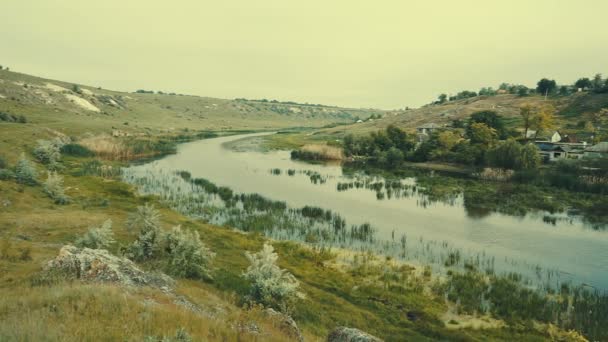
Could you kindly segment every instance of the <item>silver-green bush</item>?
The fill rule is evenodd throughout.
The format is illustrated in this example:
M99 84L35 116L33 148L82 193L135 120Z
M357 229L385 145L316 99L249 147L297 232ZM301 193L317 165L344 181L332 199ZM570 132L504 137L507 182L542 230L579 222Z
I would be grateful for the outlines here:
M197 231L182 230L180 226L176 226L165 236L165 249L167 261L167 272L179 277L194 278L194 279L211 278L210 272L212 259L216 256L203 244Z
M15 167L15 178L19 183L33 185L37 183L36 179L38 174L35 167L30 160L26 158L24 153L22 153Z
M299 283L293 275L277 266L278 255L274 252L274 248L270 244L266 243L261 251L257 253L253 253L246 252L246 256L250 264L243 276L251 282L250 295L251 300L283 312L288 312L292 306L293 302L303 295L298 291Z
M142 261L159 256L162 249L163 232L160 226L160 215L153 205L146 204L145 206L139 206L136 212L130 215L127 222L128 229L132 231L139 230L139 234L136 240L128 249L127 256L133 260Z
M56 204L66 204L70 201L69 197L65 194L64 190L63 181L63 177L55 172L48 172L47 178L43 185L43 190L50 198L54 200Z
M96 226L90 227L88 231L74 243L76 246L81 248L102 249L108 249L115 241L113 235L112 227L112 223L111 219L107 219L109 220L104 221L101 226Z

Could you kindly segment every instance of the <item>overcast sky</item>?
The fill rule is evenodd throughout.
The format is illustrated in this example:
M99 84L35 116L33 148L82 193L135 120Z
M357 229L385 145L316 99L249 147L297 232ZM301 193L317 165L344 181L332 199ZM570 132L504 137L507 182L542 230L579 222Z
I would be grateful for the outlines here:
M3 0L0 9L0 63L20 72L118 90L132 91L141 88L225 98L263 98L358 107L398 108L419 106L432 100L441 92L453 93L465 89L477 90L483 86L497 86L501 81L532 85L542 77L551 77L562 83L570 83L580 76L590 76L598 72L608 73L608 0L593 0L413 1L301 0L179 0L167 1L145 0Z

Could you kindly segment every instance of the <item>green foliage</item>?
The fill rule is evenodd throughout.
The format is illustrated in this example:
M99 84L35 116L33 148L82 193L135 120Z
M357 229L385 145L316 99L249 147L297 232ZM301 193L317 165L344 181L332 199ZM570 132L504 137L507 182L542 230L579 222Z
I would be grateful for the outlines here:
M449 99L451 101L459 100L469 98L478 96L477 95L477 93L473 91L470 91L466 90L458 93L454 96L450 96Z
M488 289L488 285L481 274L474 272L469 272L462 274L453 272L449 279L447 287L447 298L451 301L457 303L460 310L468 314L481 313L485 312L483 305L484 294Z
M494 148L488 151L487 158L487 164L491 166L498 167L505 169L522 170L537 169L540 163L539 149L533 144L522 145L513 139L508 140L500 143Z
M296 299L302 295L298 291L299 284L293 275L277 266L278 255L274 251L272 245L265 243L262 250L257 253L252 253L246 252L246 256L250 264L243 276L251 282L250 295L251 300L269 307L285 312L289 312Z
M344 154L347 156L363 156L390 167L395 167L399 165L404 158L405 155L413 149L414 145L413 139L408 136L406 132L395 126L389 125L384 131L374 132L366 137L356 138L350 134L344 137L343 144ZM390 155L387 153L391 151Z
M2 121L12 123L27 123L27 120L25 116L21 115L17 116L9 113L0 111L0 121Z
M81 94L82 94L82 91L79 85L75 84L73 84L71 88L71 89L74 93Z
M139 234L137 238L128 249L127 255L132 259L139 261L151 259L160 255L163 233L160 224L160 215L153 205L147 203L143 206L138 206L136 212L129 215L127 222L127 228L131 231L139 230Z
M51 169L57 168L59 160L61 159L61 149L64 143L58 138L51 140L38 140L37 145L33 152L36 158L42 163L46 165Z
M50 198L54 200L56 204L69 204L70 199L64 192L63 181L63 177L55 172L48 172L46 180L43 185L43 190Z
M0 169L4 169L7 168L8 165L6 161L3 156L0 156Z
M8 169L0 169L0 180L11 180L15 178L15 176L14 172Z
M167 234L164 240L164 251L166 254L167 263L166 268L168 273L176 276L196 279L211 278L210 270L212 261L214 254L201 242L199 234L197 231L182 230L180 226L176 226Z
M61 154L68 155L78 157L91 157L95 156L95 153L84 146L76 143L70 143L62 146L60 150Z
M486 126L495 130L498 138L503 139L507 138L507 133L503 119L497 112L489 110L484 111L479 111L472 114L469 119L467 131L467 136L471 137L472 132L471 131L473 124L478 123L482 123L486 125Z
M26 158L24 153L22 153L15 167L15 176L16 180L20 183L29 185L33 185L37 184L37 179L38 174L34 165Z
M496 142L497 136L495 128L490 127L484 123L476 123L478 122L470 124L467 130L467 134L472 144L478 144L487 148L491 146Z
M591 88L592 84L591 80L589 78L585 77L577 80L574 85L577 88L583 89L584 90L590 88Z
M546 78L544 78L539 81L538 80L536 91L540 94L544 95L548 94L552 94L556 89L557 85L555 80L550 80Z
M495 90L491 87L484 87L480 89L479 94L481 96L493 96L497 95L497 91Z
M108 220L104 221L101 226L90 227L88 231L74 243L76 246L81 248L102 249L108 249L115 242L113 233L112 228L112 222L109 218Z

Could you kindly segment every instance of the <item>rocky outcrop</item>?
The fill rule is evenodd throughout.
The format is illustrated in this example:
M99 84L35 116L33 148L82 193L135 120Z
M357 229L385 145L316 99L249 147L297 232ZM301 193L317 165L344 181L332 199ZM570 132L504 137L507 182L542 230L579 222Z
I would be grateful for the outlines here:
M275 323L277 323L280 330L290 337L290 340L302 342L304 341L303 337L296 323L291 316L278 312L270 308L269 308L264 311Z
M73 278L85 281L104 282L116 283L121 285L134 286L151 286L167 290L173 286L173 279L163 274L156 274L145 272L140 269L130 260L113 255L106 250L100 249L78 248L71 245L67 245L62 247L57 257L46 264L45 271L56 271Z
M338 327L328 335L327 342L382 342L382 340L376 337L354 328L342 327Z

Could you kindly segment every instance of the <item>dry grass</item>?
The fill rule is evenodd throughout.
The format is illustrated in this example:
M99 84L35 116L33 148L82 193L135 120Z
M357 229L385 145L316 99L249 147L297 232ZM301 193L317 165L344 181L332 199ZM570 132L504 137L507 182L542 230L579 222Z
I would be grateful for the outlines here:
M105 134L85 138L79 141L80 144L92 151L101 158L113 160L129 160L132 156L131 150L120 140Z
M326 145L316 144L307 144L300 149L305 152L315 153L321 156L325 160L344 160L344 155L342 149L338 147Z
M62 284L49 287L39 287L14 289L10 296L1 296L0 301L0 340L5 341L141 341L147 336L172 336L177 329L184 328L195 341L284 341L286 337L258 312L241 310L235 307L225 307L223 314L210 317L203 314L194 314L187 309L174 303L172 297L159 291L148 288L125 288L109 285L82 284L77 282L70 284ZM264 332L260 334L253 334L234 327L254 322Z

